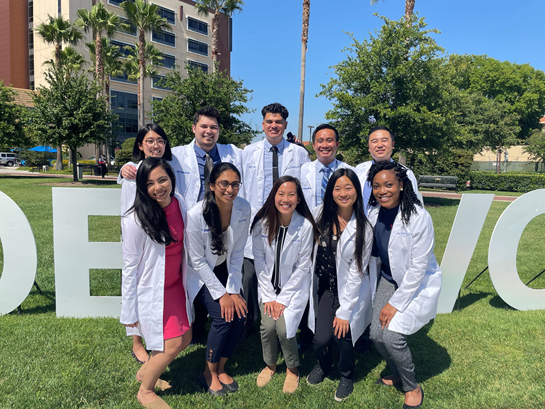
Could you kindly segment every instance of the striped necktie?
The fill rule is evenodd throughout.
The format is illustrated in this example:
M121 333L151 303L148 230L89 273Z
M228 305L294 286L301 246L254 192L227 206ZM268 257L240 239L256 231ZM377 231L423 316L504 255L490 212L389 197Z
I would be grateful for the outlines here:
M332 170L328 167L330 166L326 166L322 168L323 175L321 185L321 193L322 203L324 197L329 179L331 175Z

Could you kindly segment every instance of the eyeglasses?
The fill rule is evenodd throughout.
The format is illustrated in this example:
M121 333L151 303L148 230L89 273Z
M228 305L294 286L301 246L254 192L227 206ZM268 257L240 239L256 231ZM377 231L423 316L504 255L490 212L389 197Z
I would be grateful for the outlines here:
M222 181L218 181L214 182L223 190L225 190L230 186L231 186L233 190L239 190L242 183L237 181L230 183L224 180Z
M154 140L152 139L148 139L144 141L144 144L149 147L151 147L155 145L160 146L164 146L166 145L166 141L163 139Z

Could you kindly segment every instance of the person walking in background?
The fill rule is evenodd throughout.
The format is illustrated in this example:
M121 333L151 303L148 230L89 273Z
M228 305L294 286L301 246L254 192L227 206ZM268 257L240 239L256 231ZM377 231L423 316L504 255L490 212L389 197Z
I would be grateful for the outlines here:
M372 311L372 283L376 283L376 277L372 280L367 269L373 243L373 230L365 216L361 188L357 175L352 169L340 168L335 171L329 179L322 203L315 211L318 228L321 234L314 264L313 304L316 312L316 327L314 341L314 349L318 364L307 377L307 382L311 385L316 385L322 382L331 370L334 344L339 352L338 368L341 376L335 395L335 401L342 401L353 392L355 361L354 345L371 321Z
M305 163L310 161L307 150L295 144L287 142L283 137L287 125L288 111L284 106L278 103L273 103L264 107L261 112L263 119L262 125L266 138L260 141L247 146L243 151L244 185L245 197L252 206L252 220L265 203L274 184L279 177L286 175L301 179L301 166ZM243 287L249 310L245 330L244 338L254 331L254 321L257 320L259 307L257 303L257 286L256 273L254 265L251 236L249 235L246 248L243 272Z
M299 383L299 357L295 335L309 298L311 283L311 271L313 247L318 235L312 215L306 203L298 180L291 176L282 176L274 184L265 204L256 215L252 224L252 235L253 251L258 283L258 296L261 312L261 326L260 330L264 361L267 366L262 370L257 379L257 386L262 387L269 383L277 369L278 351L278 342L280 342L287 367L287 371L283 389L284 393L294 393Z
M209 179L209 185L203 201L199 202L188 212L187 237L186 241L189 255L188 272L188 290L191 303L196 297L206 309L212 320L206 348L206 368L199 378L201 384L212 396L222 396L238 390L238 383L224 371L226 363L231 356L244 328L247 306L242 294L242 266L245 246L250 222L251 210L249 203L238 195L241 188L240 173L235 165L228 163L219 163L212 169Z
M373 195L370 199L369 221L374 227L375 239L372 257L369 266L371 277L377 276L379 281L373 303L373 313L370 335L377 350L385 359L392 374L381 378L376 382L381 385L390 386L401 383L405 396L403 409L420 408L424 398L424 392L417 382L411 352L407 344L407 336L413 334L435 317L441 288L442 274L433 252L434 242L434 230L431 218L417 197L405 167L394 162L378 162L370 168L367 181L372 185Z
M134 204L122 218L123 249L122 292L122 304L120 322L127 327L138 328L152 353L149 358L136 374L136 379L141 382L137 397L140 403L147 408L170 408L165 402L155 394L155 387L171 387L165 382L158 378L166 368L191 341L191 309L186 290L186 259L184 247L184 228L185 208L183 199L174 193L175 179L174 173L168 162L161 158L149 157L139 167L136 180L137 190Z

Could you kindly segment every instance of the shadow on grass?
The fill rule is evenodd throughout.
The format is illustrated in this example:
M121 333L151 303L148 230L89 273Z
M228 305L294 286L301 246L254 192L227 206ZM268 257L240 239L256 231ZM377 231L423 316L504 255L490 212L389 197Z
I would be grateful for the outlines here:
M491 295L491 293L481 292L477 292L475 293L469 293L464 295L457 299L454 307L454 311L462 310L468 307L482 299L487 297Z
M412 355L418 382L424 382L431 378L440 374L450 367L452 360L447 350L427 335L435 320L433 320L414 335L408 336L408 342Z
M43 289L41 293L34 289L25 300L21 306L21 315L43 314L53 312L55 311L55 293L52 291L43 291ZM18 313L15 309L13 313Z
M499 295L495 295L497 296L492 297L489 303L491 307L507 310L516 310L510 306L506 303L503 300Z

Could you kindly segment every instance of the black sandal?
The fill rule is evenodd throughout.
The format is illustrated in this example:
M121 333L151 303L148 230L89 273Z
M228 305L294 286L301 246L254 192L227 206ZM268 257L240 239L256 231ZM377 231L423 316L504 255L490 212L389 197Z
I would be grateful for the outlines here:
M135 350L131 350L132 358L133 356L135 360L140 364L145 364L146 361L141 361L136 355L134 351Z

